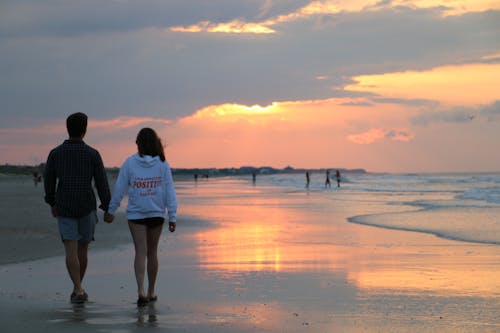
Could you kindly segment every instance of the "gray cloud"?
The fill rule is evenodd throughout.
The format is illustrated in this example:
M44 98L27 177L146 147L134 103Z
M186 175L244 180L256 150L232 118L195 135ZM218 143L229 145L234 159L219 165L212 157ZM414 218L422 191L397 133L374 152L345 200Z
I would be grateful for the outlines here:
M486 117L489 121L498 120L500 117L500 100L498 100L490 105L488 105L481 108L480 107L479 114L482 116Z
M188 25L207 20L219 22L225 22L237 18L248 21L258 18L263 19L295 10L304 4L304 1L276 0L272 1L260 0L212 0L208 1L192 0L143 0L139 1L115 0L104 0L66 1L62 2L58 0L3 0L0 6L0 36L7 37L54 36L75 36L119 32L125 32L150 28L164 28L176 25Z
M377 103L398 104L413 106L421 106L436 107L440 104L439 103L435 101L423 99L412 99L394 98L372 97L371 99Z
M370 102L366 101L360 102L362 101L355 101L351 102L341 103L341 105L348 106L359 106L370 107L374 106L374 104Z
M435 111L429 110L422 113L412 118L411 121L414 125L421 125L425 126L434 123L464 123L477 120L496 121L500 119L500 101L495 101L494 103L474 108L459 107L446 110L439 110Z
M152 0L137 2L95 0L67 2L33 1L3 1L0 5L0 107L3 127L13 126L21 121L35 122L64 117L70 112L83 111L94 117L107 118L123 115L139 115L175 118L189 114L206 105L230 102L249 104L265 104L281 100L320 99L346 95L346 91L331 89L340 86L352 76L410 69L425 69L435 66L469 60L475 55L493 54L500 49L500 12L494 11L442 18L432 10L381 11L318 16L305 20L283 23L276 27L278 34L269 35L186 34L167 32L163 28L179 24L188 25L204 20L223 22L238 18L250 21L290 12L303 5L303 1L271 1L241 1L225 0L203 1L186 0L166 1ZM327 76L329 80L316 80L318 75ZM425 103L425 101L406 101L406 103ZM360 93L348 93L356 97Z

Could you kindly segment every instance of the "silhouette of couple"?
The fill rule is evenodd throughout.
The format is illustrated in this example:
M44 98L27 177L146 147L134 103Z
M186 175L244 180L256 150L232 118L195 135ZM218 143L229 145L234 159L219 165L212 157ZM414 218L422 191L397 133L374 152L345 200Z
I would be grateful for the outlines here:
M99 152L82 141L86 133L88 118L84 113L74 113L67 118L66 123L69 138L50 152L47 159L44 178L45 200L50 206L52 214L57 220L59 230L64 247L67 271L73 283L73 290L70 297L72 303L82 303L88 300L88 296L82 285L87 267L87 256L89 243L94 240L94 230L98 220L95 194L92 185L93 180L101 203L99 208L104 211L104 221L111 223L124 195L128 190L127 218L135 249L134 268L138 291L137 305L141 306L157 300L155 289L158 266L157 249L165 218L168 217L170 233L176 230L176 216L177 204L171 169L165 158L162 142L152 128L144 128L139 131L136 141L138 151L127 159L121 167L112 196L109 187L106 172ZM148 288L146 293L144 285L147 266ZM136 185L143 182L149 182L147 187Z

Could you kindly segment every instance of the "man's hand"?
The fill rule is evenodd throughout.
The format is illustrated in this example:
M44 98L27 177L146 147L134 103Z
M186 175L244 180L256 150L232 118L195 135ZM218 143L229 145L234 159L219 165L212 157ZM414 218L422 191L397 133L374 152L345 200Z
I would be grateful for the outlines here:
M51 206L51 212L53 217L57 217L57 211L56 206Z
M175 231L176 227L176 222L169 222L169 231L173 233Z
M107 212L105 212L104 215L104 221L108 223L112 223L114 219L114 215L111 214Z

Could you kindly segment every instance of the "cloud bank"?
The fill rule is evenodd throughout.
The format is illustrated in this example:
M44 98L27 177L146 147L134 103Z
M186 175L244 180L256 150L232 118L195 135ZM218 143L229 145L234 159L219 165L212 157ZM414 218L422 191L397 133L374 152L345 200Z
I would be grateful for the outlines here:
M88 140L104 150L109 164L115 165L134 148L133 139L141 126L150 126L161 132L174 161L179 166L233 165L258 163L321 166L340 164L346 167L364 167L386 171L392 168L388 155L408 156L408 164L398 164L398 168L445 169L461 165L470 169L499 169L500 161L487 156L480 147L490 148L498 139L498 120L500 45L500 5L493 1L368 1L220 0L210 1L160 0L128 1L113 0L66 1L4 0L0 6L0 109L2 116L0 127L3 162L24 162L26 157L43 159L48 150L65 136L64 118L72 112L86 112L92 120ZM440 156L452 153L445 148L451 139L461 143L469 158L463 163L460 155L448 157L446 166Z

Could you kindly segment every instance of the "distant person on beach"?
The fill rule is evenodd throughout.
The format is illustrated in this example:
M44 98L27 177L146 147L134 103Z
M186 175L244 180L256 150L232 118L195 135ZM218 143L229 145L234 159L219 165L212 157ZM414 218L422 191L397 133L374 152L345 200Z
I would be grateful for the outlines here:
M336 170L336 175L337 187L340 187L341 176L339 170Z
M113 192L108 214L105 214L105 220L109 222L113 221L115 213L126 191L128 191L127 219L135 248L134 268L138 291L137 306L143 306L150 302L156 301L155 287L158 270L158 263L157 250L165 218L165 208L168 212L169 231L174 232L176 228L176 220L177 202L171 170L169 165L165 158L164 151L161 141L154 130L150 128L142 128L138 134L136 141L138 152L129 157L121 167ZM144 287L144 281L147 266L148 289L146 294Z
M310 175L308 171L306 173L306 187L309 188L310 184Z
M328 169L326 172L325 188L327 187L331 187L330 176L330 172Z
M33 172L33 176L34 186L37 187L39 182L41 182L42 178L39 172L37 170Z
M95 226L98 221L96 213L96 199L92 184L93 180L101 202L100 208L106 212L111 197L105 169L100 155L98 151L84 143L83 139L86 133L88 118L84 113L74 113L67 118L66 123L69 138L60 145L52 150L48 156L44 175L45 201L50 205L52 214L57 219L59 231L64 244L67 270L73 283L73 290L69 299L75 303L82 303L87 300L88 296L82 286L82 282L85 275L88 260L87 256L89 243L94 240L94 234Z
M256 182L256 174L254 171L252 174L252 181L254 185Z

